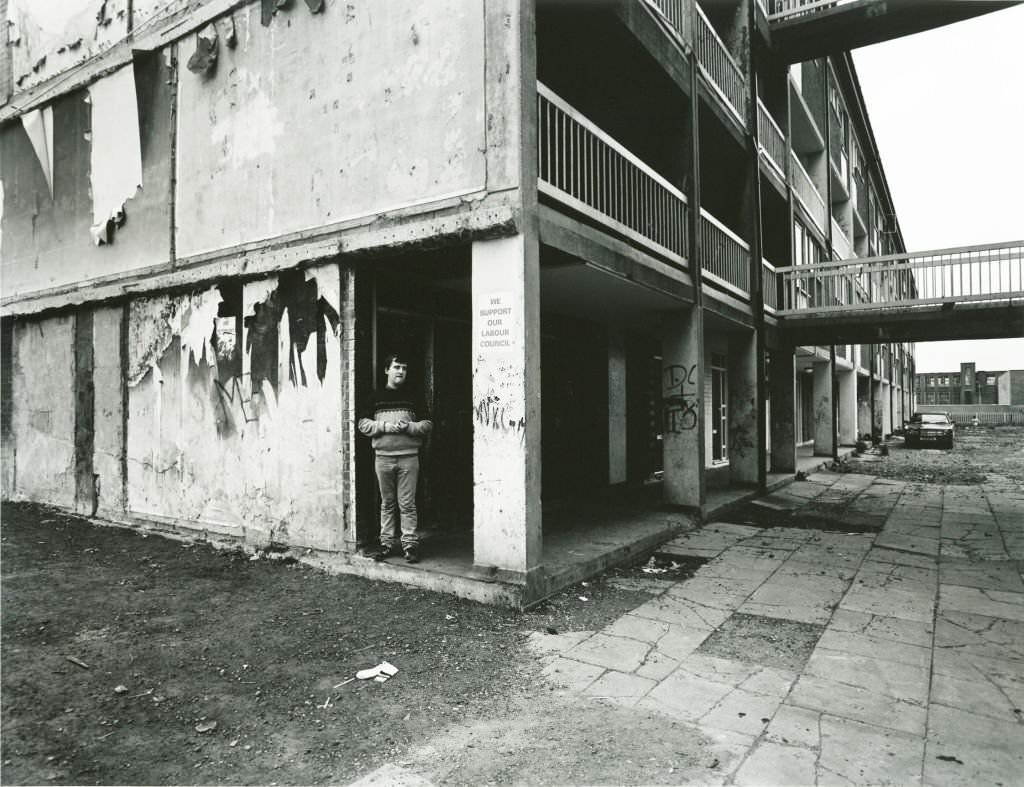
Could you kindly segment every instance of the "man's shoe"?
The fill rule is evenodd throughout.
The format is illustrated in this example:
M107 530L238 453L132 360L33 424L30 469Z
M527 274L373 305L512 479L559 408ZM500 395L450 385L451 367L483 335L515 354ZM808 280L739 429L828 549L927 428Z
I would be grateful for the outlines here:
M407 563L418 563L420 560L418 548L414 546L409 546L404 549L404 555Z
M393 545L382 545L372 556L373 560L379 562L383 561L389 557L397 555L399 550Z

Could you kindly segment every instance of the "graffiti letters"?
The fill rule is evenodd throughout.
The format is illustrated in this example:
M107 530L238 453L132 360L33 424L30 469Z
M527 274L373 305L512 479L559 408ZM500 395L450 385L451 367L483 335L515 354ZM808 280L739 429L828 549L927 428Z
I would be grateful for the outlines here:
M696 363L688 367L680 365L669 365L663 369L662 419L664 433L676 434L696 428L698 421L698 380L694 380L696 373Z
M516 417L508 411L507 406L501 401L500 397L492 393L480 399L476 404L474 411L475 419L478 425L497 431L514 434L524 440L526 423L525 417Z
M248 374L231 377L225 381L214 379L217 395L222 417L217 419L218 430L222 435L234 431L234 424L237 419L236 410L241 413L243 423L251 423L260 421L256 408L255 397L260 394L253 392L251 382Z

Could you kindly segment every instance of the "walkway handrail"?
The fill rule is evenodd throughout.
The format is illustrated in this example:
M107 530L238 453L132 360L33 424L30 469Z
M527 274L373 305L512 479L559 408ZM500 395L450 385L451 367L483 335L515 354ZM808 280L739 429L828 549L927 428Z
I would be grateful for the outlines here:
M647 0L648 3L679 37L682 42L688 47L691 45L692 35L689 28L691 16L690 5L697 0Z
M680 264L685 264L688 249L687 198L680 190L543 84L537 82L538 117L538 187L541 192L581 212L594 216L629 238L651 247Z
M701 247L702 253L701 264L702 272L707 272L736 289L743 295L749 295L750 290L749 279L750 249L748 244L706 210L701 207Z
M786 149L785 136L762 101L758 98L757 102L758 116L758 132L759 144L770 162L784 180L785 172Z
M738 120L743 124L746 90L746 82L743 72L737 64L703 12L699 4L695 2L696 16L696 26L695 47L701 69L714 87L721 95Z
M797 197L822 231L824 231L827 218L827 213L824 200L800 161L795 152L791 152L792 171L792 184Z
M990 244L785 267L777 269L783 280L785 303L779 314L844 310L861 312L897 306L912 307L941 303L949 304L1024 298L1024 240L997 244Z
M848 4L857 0L771 0L771 6L768 18L770 22L776 22L798 16L830 9L842 5Z

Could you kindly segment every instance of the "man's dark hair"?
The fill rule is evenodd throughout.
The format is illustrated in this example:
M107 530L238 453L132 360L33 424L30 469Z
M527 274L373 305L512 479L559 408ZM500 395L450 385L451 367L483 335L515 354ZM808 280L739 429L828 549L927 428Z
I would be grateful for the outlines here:
M407 355L400 353L391 353L385 357L383 367L385 372L389 369L392 363L396 362L408 365Z

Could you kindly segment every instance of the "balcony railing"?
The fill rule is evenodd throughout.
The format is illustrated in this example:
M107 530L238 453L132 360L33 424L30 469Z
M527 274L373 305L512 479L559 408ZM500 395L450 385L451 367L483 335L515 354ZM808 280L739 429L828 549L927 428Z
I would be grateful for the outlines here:
M749 245L702 207L701 214L701 245L702 257L701 261L702 275L745 297L750 293L749 277L750 253Z
M765 311L774 314L778 307L778 285L777 272L774 266L769 263L766 259L762 258L762 278L763 298Z
M807 14L811 14L857 1L855 0L771 0L768 17L770 22L776 22Z
M899 306L911 307L942 303L988 302L1024 298L1024 240L1009 243L955 248L951 249L780 268L778 272L783 277L784 303L781 315L803 311L874 310Z
M691 8L695 0L648 0L648 3L657 13L675 32L687 47L691 45L692 35L690 31L692 13Z
M836 259L844 260L849 259L854 256L852 244L847 235L833 217L831 220L832 238L832 246L835 253Z
M682 192L544 85L537 83L538 119L539 191L584 214L595 215L622 235L654 249L680 264L685 264L688 246L687 215L687 199Z
M791 152L791 162L792 184L796 196L820 229L824 232L827 214L824 201L796 154Z
M739 121L743 123L746 92L746 81L742 71L729 52L698 4L695 4L696 12L696 35L695 45L698 61L702 71L727 104Z
M767 159L774 167L780 176L785 179L786 144L785 136L759 98L757 102L758 116L758 132L759 144Z

